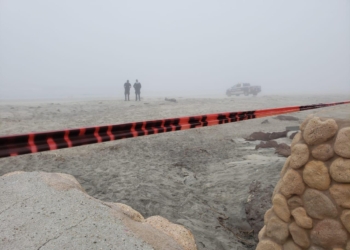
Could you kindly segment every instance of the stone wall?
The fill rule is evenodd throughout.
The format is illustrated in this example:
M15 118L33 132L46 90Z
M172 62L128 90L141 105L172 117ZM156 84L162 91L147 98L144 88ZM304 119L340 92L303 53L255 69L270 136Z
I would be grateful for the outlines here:
M318 117L310 116L300 125L300 132L294 138L291 145L291 155L286 161L281 172L280 179L275 188L272 198L272 207L264 215L264 226L259 234L258 250L277 249L291 250L304 249L320 250L325 249L343 249L350 250L350 121L327 119L322 119Z

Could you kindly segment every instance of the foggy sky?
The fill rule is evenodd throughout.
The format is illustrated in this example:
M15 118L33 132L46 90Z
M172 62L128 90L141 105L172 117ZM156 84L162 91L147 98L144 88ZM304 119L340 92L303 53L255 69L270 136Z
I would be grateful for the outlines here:
M161 97L198 95L210 93L224 96L227 88L239 82L246 82L262 86L262 94L325 93L350 93L350 0L293 0L287 1L273 0L229 0L223 1L188 0L166 1L162 0L116 1L62 0L58 1L44 0L0 0L0 98L43 98L101 96L123 98L123 84L128 79L133 84L137 78L143 85L141 96L157 95Z

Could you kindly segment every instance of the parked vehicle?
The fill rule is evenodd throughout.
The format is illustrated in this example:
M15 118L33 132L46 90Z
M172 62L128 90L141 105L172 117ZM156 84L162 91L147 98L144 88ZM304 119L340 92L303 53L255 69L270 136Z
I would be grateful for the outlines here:
M235 85L228 89L227 88L226 94L227 96L231 96L234 95L238 96L241 94L245 94L243 95L247 96L251 94L255 96L259 93L261 92L261 86L251 86L250 83L239 83Z

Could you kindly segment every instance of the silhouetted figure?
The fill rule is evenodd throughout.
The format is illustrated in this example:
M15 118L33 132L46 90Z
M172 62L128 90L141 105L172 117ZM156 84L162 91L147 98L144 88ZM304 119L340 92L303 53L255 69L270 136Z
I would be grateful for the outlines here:
M140 94L141 84L136 78L136 81L133 86L135 90L136 97L136 101L139 100L140 102Z
M125 101L127 101L127 100L129 101L130 90L131 88L131 83L130 85L129 80L126 80L128 81L124 84L124 88L125 92L124 91L125 97Z

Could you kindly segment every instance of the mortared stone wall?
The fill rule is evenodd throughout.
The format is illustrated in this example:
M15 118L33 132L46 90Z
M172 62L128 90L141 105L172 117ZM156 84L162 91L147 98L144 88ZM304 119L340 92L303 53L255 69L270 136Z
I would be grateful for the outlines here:
M291 145L291 155L286 161L281 172L281 177L275 188L272 198L272 207L264 215L264 226L259 234L259 243L256 249L261 250L296 250L301 249L320 250L325 249L350 250L350 121L327 119L323 119L310 115L300 126L300 131L294 138Z

